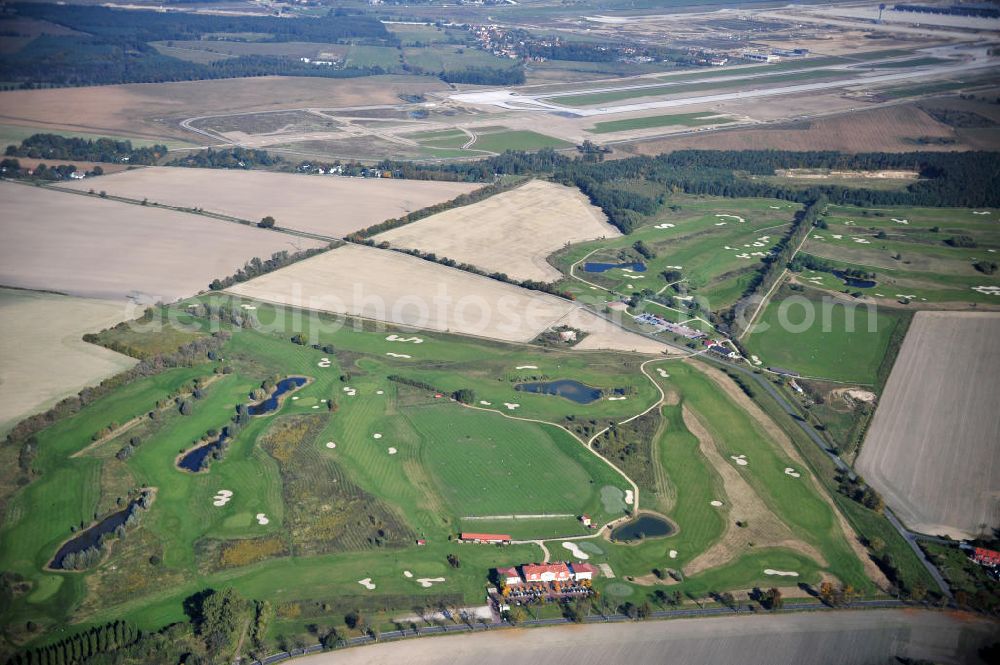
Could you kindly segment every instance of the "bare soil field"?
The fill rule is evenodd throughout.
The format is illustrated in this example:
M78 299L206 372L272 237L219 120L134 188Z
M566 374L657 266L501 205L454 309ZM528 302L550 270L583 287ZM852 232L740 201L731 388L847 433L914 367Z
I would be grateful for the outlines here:
M286 108L333 107L400 103L399 94L414 94L445 89L445 84L434 78L426 77L379 76L356 79L332 79L301 77L264 77L144 84L137 84L0 92L0 123L44 127L52 131L60 129L156 138L175 138L198 141L203 139L179 127L178 121L193 116Z
M985 523L987 530L1000 524L1000 413L995 400L1000 388L1000 313L919 312L914 316L855 466L911 529L932 534L947 534L957 538L975 537Z
M588 310L576 308L557 322L557 325L567 325L584 331L589 334L572 348L579 350L611 350L626 351L649 354L657 354L672 353L671 349L663 343L636 333L624 330Z
M508 341L527 342L575 308L573 304L539 292L530 291L396 252L349 244L230 288L230 292L266 301L332 313L352 315L414 328L479 336ZM413 344L400 344L409 349Z
M388 242L394 247L414 248L471 264L491 272L502 272L517 279L555 281L562 277L561 273L547 262L546 258L564 245L605 237L616 237L621 234L607 222L603 212L591 205L585 196L577 189L535 179L518 188L489 198L473 205L452 209L399 228L375 236L375 240Z
M0 331L4 352L0 354L0 436L4 435L18 420L48 408L61 399L130 367L139 361L108 349L83 342L81 336L88 332L97 332L139 314L122 302L85 299L46 293L0 288Z
M403 662L415 665L503 665L513 662L559 665L660 664L668 661L693 665L728 663L747 665L863 665L921 660L949 665L986 663L977 656L977 650L995 641L996 624L989 619L972 615L919 610L871 610L747 616L727 615L723 617L549 627L541 629L499 630L383 643L301 658L302 665L396 665Z
M256 171L152 167L101 178L98 185L86 180L60 186L85 191L95 187L112 195L188 208L198 208L256 222L265 216L274 216L277 226L333 237L341 237L359 229L450 199L478 188L476 184L406 180L349 178L336 176L314 176Z
M866 152L875 151L902 152L936 150L961 150L973 148L957 137L953 129L935 120L919 109L910 105L900 105L823 118L795 125L765 129L744 129L724 130L637 143L627 149L633 154L654 155L681 149L756 150L839 150L849 152ZM950 139L956 142L943 145L919 143L917 139Z
M321 242L205 217L105 200L95 197L16 184L0 183L0 224L5 240L0 246L0 284L24 288L56 291L80 296L108 299L134 298L146 302L173 300L203 291L214 278L231 275L253 257L269 257L273 252L323 246Z

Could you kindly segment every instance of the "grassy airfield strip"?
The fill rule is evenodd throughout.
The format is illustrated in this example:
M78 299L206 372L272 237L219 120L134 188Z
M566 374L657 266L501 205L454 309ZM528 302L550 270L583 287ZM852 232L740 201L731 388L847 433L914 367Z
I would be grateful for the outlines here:
M231 585L250 597L267 598L279 609L272 636L333 613L362 608L384 621L400 610L439 603L479 603L487 568L540 558L538 546L487 547L449 543L448 536L479 523L467 517L525 513L561 515L589 512L599 524L623 516L629 480L558 424L591 438L611 422L623 422L655 405L660 393L639 370L639 357L600 352L575 353L486 342L439 333L420 334L421 343L392 341L387 330L340 328L298 313L324 350L289 342L292 317L281 320L271 305L207 295L199 301L227 304L272 326L270 333L237 329L217 358L134 381L39 434L38 468L43 474L9 500L9 518L0 534L0 566L26 578L31 591L15 599L2 616L43 622L102 621L126 615L148 629L183 618L180 600L205 586ZM864 592L872 588L804 468L694 367L662 360L670 375L659 382L681 402L652 411L657 471L646 507L667 514L680 530L674 537L618 545L585 530L575 519L493 520L488 526L524 539L590 535L580 546L594 563L608 563L620 576L597 583L610 599L642 598L645 591L621 576L646 577L653 568L684 567L718 549L676 589L695 595L780 581L766 569L797 573L796 581L816 583L822 570ZM117 499L136 487L157 487L154 505L97 568L84 573L48 572L44 567L71 529L117 509ZM181 472L174 462L210 430L221 428L263 378L305 375L312 381L285 398L276 413L252 417L221 457L200 473ZM765 509L751 517L746 531L758 539L753 548L738 545L726 516L738 519L716 467L695 449L705 444L686 430L686 408L696 411L732 472L741 473ZM627 399L579 404L561 397L514 390L519 381L569 378L604 389L627 388ZM161 410L155 404L199 378L209 379L184 416L169 399ZM475 390L475 410L388 376L449 391L464 388ZM138 417L136 423L94 443L91 435ZM210 324L178 307L175 316L205 330ZM554 560L569 558L571 552L557 541L547 543ZM119 454L134 436L140 441L129 456ZM445 563L449 552L461 557L460 569ZM742 467L728 455L746 454L751 464ZM219 490L233 492L220 506ZM782 471L791 465L801 477Z

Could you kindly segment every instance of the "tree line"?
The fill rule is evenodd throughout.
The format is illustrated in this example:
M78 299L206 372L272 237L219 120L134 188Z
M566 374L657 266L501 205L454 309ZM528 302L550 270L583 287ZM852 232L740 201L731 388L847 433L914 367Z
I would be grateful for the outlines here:
M168 152L167 146L160 144L149 146L136 147L128 140L119 140L108 138L88 139L64 136L48 133L38 133L23 139L19 145L7 145L5 152L6 156L38 159L71 160L98 162L126 163L136 165L153 165Z
M234 285L251 279L313 256L326 251L329 247L301 250L291 254L284 250L272 254L270 259L263 260L258 257L254 257L235 273L227 277L214 279L208 287L215 291L224 289Z

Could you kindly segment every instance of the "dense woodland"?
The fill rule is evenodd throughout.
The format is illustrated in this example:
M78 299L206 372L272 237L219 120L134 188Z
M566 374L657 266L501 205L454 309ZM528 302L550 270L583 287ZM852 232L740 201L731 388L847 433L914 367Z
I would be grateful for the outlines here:
M135 147L127 140L122 141L105 138L93 140L78 138L69 138L54 134L35 134L25 139L18 145L8 145L5 151L5 156L59 160L73 160L116 163L126 163L134 165L153 165L169 151L166 145Z

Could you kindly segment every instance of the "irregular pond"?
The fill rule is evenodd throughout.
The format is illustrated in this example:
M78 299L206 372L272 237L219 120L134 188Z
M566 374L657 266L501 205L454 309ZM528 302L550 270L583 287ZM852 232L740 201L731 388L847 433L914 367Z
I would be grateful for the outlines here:
M248 408L249 415L253 416L264 415L277 410L283 395L296 390L307 383L307 379L304 377L294 376L283 379L277 383L276 390L266 399Z
M615 541L632 541L647 538L663 537L671 535L674 531L673 525L663 517L642 512L638 517L615 528L611 533L611 539Z
M627 263L611 263L589 262L584 264L583 268L585 272L602 273L617 268L627 268L636 272L645 272L647 268L645 264L641 262Z
M580 404L589 404L601 398L603 391L574 380L555 380L557 381L523 383L515 385L515 390L541 394L558 395ZM620 394L625 391L616 388L615 393Z
M69 555L85 551L89 549L99 547L103 536L114 533L120 526L124 525L129 518L139 507L140 498L131 502L126 508L110 515L102 520L97 524L81 532L73 538L62 545L50 563L49 568L62 571L65 558Z
M863 279L847 276L844 272L837 270L831 271L835 276L844 281L845 285L856 288L871 288L876 286L877 282L873 280Z
M224 428L218 438L214 440L196 447L187 452L177 463L178 468L192 472L198 472L207 466L207 460L212 453L220 448L229 436L228 428Z

